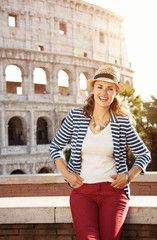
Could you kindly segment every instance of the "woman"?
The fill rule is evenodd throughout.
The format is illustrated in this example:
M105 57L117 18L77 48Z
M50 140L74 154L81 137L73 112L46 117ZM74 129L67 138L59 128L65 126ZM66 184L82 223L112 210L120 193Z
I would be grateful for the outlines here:
M87 81L88 85L91 89L91 94L87 100L86 105L82 108L76 108L71 110L60 129L53 140L50 147L50 154L65 179L73 188L70 198L70 204L76 235L78 240L92 239L97 240L118 240L128 210L129 202L129 183L140 173L144 172L150 160L150 153L138 135L133 126L130 113L124 105L120 104L118 98L118 94L124 90L124 86L119 81L119 74L118 69L110 65L103 65L98 70L94 78ZM128 172L126 161L126 151L128 145L131 150L137 159L131 169ZM65 165L62 150L71 138L71 155L68 167Z

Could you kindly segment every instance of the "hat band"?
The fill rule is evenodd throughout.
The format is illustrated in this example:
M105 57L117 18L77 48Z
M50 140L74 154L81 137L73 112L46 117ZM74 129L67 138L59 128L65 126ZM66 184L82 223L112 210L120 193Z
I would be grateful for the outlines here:
M108 78L115 81L116 83L120 83L119 82L117 79L117 78L110 74L104 73L100 73L102 74L98 74L93 78L96 79L103 77Z

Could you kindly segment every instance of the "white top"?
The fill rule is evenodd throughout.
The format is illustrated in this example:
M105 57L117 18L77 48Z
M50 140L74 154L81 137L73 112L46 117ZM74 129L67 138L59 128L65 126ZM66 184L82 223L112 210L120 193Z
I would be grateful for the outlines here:
M81 173L81 177L85 180L82 182L87 183L93 183L104 182L108 181L109 182L113 182L113 179L109 177L116 174L116 165L113 153L113 144L110 124L108 124L108 126L101 131L101 132L96 135L92 132L90 128L88 127L87 133L84 139L82 147L82 156Z

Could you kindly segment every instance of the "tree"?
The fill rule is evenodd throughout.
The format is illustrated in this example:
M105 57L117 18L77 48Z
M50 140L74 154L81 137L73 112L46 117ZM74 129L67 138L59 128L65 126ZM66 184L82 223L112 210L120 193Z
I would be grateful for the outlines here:
M147 123L147 121L144 121L145 113L143 106L143 102L140 96L141 95L135 96L135 90L134 88L127 85L126 86L125 91L120 94L122 101L128 105L131 112L136 122L136 129L139 135L149 149L150 144L148 140ZM127 154L127 159L129 170L133 164L135 160L135 156L132 153L128 147Z
M153 101L144 103L144 108L146 112L147 122L148 120L148 126L157 127L157 97L153 96L151 96L152 100Z
M151 156L152 160L149 166L149 169L155 171L157 171L157 147L156 149L157 143L157 97L151 95L152 101L144 103L144 105L145 115L147 119L147 123L146 134L147 138L146 140L148 147L149 148L151 152Z
M133 116L136 122L136 129L142 139L145 137L145 128L147 124L143 120L143 118L145 114L143 108L143 102L140 96L140 95L135 96L135 90L134 88L127 85L126 84L125 90L120 94L122 101L128 105Z

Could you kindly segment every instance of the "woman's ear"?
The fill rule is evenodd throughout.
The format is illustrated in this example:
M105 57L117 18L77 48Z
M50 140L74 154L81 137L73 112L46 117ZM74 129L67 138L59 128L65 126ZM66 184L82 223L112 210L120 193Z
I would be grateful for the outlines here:
M116 91L116 93L115 97L118 97L119 95L119 91Z
M92 84L91 89L91 93L94 94L94 86L95 82L93 83Z
M94 91L94 87L92 85L91 92L93 95L94 93L93 94Z
M116 93L115 97L119 97L119 89L120 88L116 87Z

